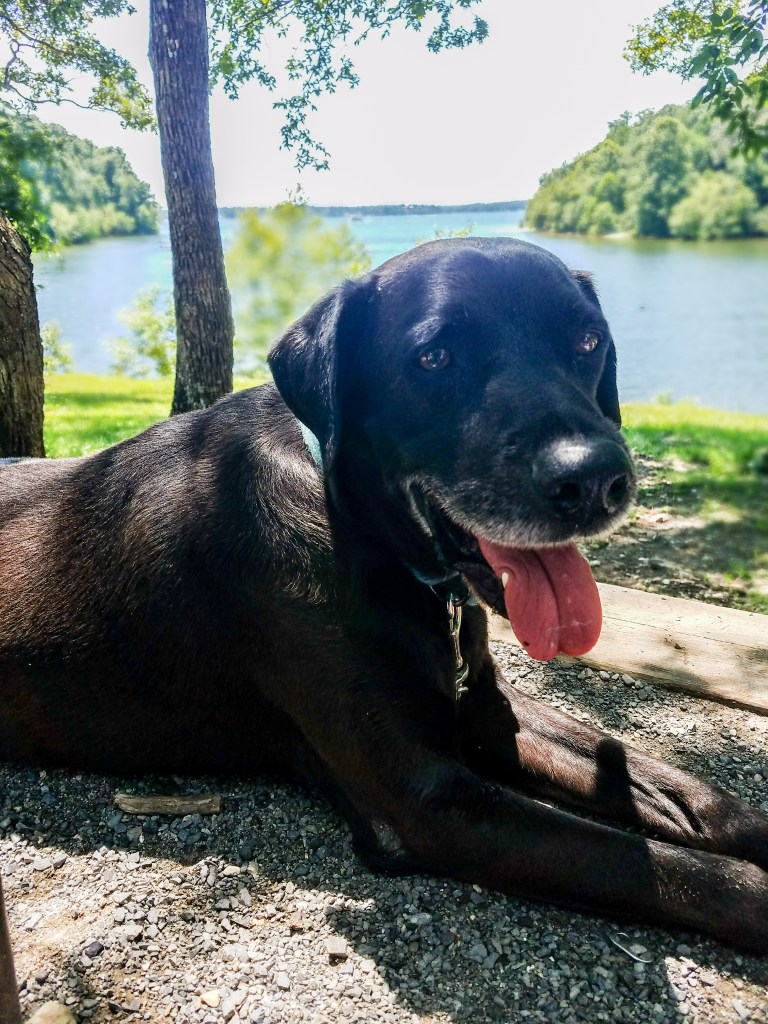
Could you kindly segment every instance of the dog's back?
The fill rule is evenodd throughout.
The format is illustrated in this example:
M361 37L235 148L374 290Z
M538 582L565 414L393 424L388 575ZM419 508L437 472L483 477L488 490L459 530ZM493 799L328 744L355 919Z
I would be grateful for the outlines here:
M270 635L262 626L274 613L274 593L290 589L292 562L296 579L306 578L307 538L316 538L316 555L327 549L322 489L316 469L273 385L229 396L210 410L173 418L103 452L79 459L23 461L0 467L0 758L118 770L177 769L182 765L244 768L237 742L223 743L250 726L255 741L263 730L251 719L264 717L253 698L244 699Z

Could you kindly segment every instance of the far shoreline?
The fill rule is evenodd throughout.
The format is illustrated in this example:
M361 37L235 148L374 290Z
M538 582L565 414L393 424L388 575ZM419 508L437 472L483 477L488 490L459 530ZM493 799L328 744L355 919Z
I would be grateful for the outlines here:
M442 205L438 204L376 204L353 206L344 206L307 204L307 209L322 216L331 217L400 216L447 214L517 212L526 209L528 200L509 200L496 202ZM272 207L260 206L247 207L239 206L218 207L219 216L233 218L249 209L266 210Z

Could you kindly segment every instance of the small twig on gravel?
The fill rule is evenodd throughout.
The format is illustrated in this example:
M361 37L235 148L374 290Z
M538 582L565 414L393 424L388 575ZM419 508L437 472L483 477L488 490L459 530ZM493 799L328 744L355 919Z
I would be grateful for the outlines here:
M116 805L122 812L139 815L161 815L182 816L190 814L217 814L221 812L222 803L220 794L203 794L186 796L136 795L117 792L114 799Z

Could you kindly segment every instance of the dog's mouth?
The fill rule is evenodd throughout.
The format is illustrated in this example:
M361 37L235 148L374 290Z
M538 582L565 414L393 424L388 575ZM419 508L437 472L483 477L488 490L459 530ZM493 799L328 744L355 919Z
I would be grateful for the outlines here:
M505 545L457 524L456 519L424 494L419 487L417 501L421 519L425 521L443 563L466 578L478 596L495 611L507 617L519 641L530 656L537 660L548 661L560 654L581 656L593 648L599 637L602 624L602 610L598 590L589 564L573 543Z

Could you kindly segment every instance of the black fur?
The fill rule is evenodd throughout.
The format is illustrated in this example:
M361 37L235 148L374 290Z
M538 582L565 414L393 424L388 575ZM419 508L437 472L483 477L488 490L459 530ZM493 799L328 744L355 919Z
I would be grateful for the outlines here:
M465 697L455 698L455 661L444 600L446 589L468 585L496 610L503 610L502 586L480 554L475 535L527 545L558 544L602 532L622 515L633 495L632 469L620 434L614 345L591 281L536 246L513 240L465 239L430 243L391 261L364 279L341 286L286 332L270 354L275 383L228 397L208 410L171 419L103 452L80 459L24 462L0 470L0 757L110 772L279 770L321 785L347 810L363 852L378 866L436 871L567 905L701 929L753 950L768 950L768 827L766 819L729 796L528 699L497 677L486 643L486 616L481 607L466 607L460 645L470 671ZM645 839L543 806L520 792L557 800L615 821L644 825L660 839ZM376 846L379 822L399 837L403 860ZM305 447L297 416L318 436L323 452L322 470Z

